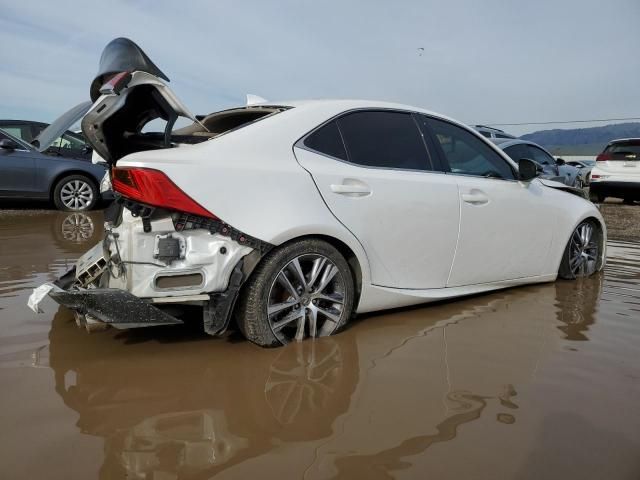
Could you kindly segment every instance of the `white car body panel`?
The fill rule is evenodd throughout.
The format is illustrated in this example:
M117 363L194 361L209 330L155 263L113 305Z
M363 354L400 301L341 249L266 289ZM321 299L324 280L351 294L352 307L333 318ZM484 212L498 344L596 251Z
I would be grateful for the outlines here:
M417 289L445 287L456 248L459 212L458 189L455 178L438 172L426 172L368 168L343 162L296 146L295 153L300 164L312 174L327 205L333 213L360 241L368 254L371 264L372 283L382 286ZM362 194L356 191L364 188Z
M117 235L118 241L117 250L114 242L109 242L110 254L119 254L126 267L122 276L110 276L108 288L117 288L125 290L140 298L152 298L194 295L225 290L231 272L240 259L252 251L250 247L241 245L227 237L201 229L185 232L176 232L173 224L170 218L151 222L151 232L144 232L142 220L125 210L121 224L111 231ZM158 236L168 235L179 239L185 248L181 258L163 266L163 262L154 257ZM166 276L185 275L196 273L202 274L203 282L196 286L167 289L155 287L156 278ZM223 255L219 252L223 246L227 252Z
M583 219L595 217L604 228L604 222L597 208L585 199L543 186L538 180L525 184L452 175L422 173L414 176L441 180L441 191L451 192L455 185L460 185L462 195L472 193L473 184L489 191L485 181L509 186L506 192L498 188L490 194L495 208L487 210L485 221L474 218L477 206L459 206L470 222L463 224L460 248L446 288L442 288L442 273L451 262L452 241L431 244L431 248L443 248L438 251L419 253L418 242L408 243L410 250L399 254L405 265L390 267L392 260L381 258L382 252L398 248L398 239L391 235L377 240L374 249L367 249L367 241L357 239L357 231L380 234L381 227L351 222L357 218L357 211L341 215L345 225L335 217L325 203L311 175L296 162L293 146L300 138L325 121L345 111L362 108L387 108L425 113L462 125L448 118L425 110L381 102L339 100L335 101L279 102L273 104L295 107L206 142L179 148L148 151L131 154L117 161L119 167L143 167L161 170L201 205L242 232L275 245L304 236L326 236L339 240L353 251L359 262L362 286L357 312L363 312L461 296L528 283L554 281L561 258L571 233ZM352 177L351 165L330 163L337 169L323 168L321 173L331 182ZM381 170L367 173L387 195L404 193L382 182L384 175L395 175L395 171ZM437 219L433 232L450 240L452 231L458 228L459 213L453 213L453 221L441 232L442 218ZM300 149L295 149L298 159L305 168L318 161ZM418 206L407 205L409 212L403 216L412 225ZM473 132L509 163L514 164L506 155L478 134ZM507 229L503 228L505 217L521 219ZM425 236L429 226L417 226L419 235ZM398 216L402 212L395 206L386 213ZM506 267L495 260L501 257L510 259ZM372 221L381 213L362 213ZM433 270L421 276L419 270L431 268L433 261ZM414 175L411 171L399 174L406 179ZM491 235L502 237L498 243L491 241ZM411 288L406 285L417 286L427 285L433 288ZM465 279L465 266L472 275ZM481 244L490 249L482 253ZM520 195L527 191L529 199Z
M614 182L625 182L640 183L640 161L636 160L626 161L614 160L616 161L598 161L591 171L592 181L593 183L605 181ZM601 178L593 178L594 174Z
M459 185L461 210L459 239L455 258L447 286L452 287L508 280L524 277L533 277L543 274L544 264L549 253L554 231L554 218L546 212L553 207L547 194L549 189L536 181L526 182L455 175Z

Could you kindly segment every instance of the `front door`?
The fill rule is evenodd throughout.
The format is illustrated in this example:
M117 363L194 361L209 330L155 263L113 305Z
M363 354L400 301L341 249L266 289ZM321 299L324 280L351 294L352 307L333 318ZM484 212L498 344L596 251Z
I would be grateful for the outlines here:
M443 120L423 116L440 148L440 153L447 161L450 171L448 175L456 179L459 188L461 217L458 246L447 286L451 287L502 281L542 275L553 237L554 224L553 209L544 187L538 182L520 182L516 180L516 173L510 163L484 141L466 129Z

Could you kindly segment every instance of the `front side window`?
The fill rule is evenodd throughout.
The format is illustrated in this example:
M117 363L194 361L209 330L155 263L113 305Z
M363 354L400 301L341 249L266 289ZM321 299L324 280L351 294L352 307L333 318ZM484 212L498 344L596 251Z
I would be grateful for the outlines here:
M7 127L2 127L6 132L14 137L15 137L22 140L27 140L26 132L26 128L19 126L5 126Z
M505 153L513 160L518 163L520 159L531 159L531 155L528 148L526 144L515 144L504 149Z
M428 117L423 117L425 122L433 133L449 165L451 173L484 177L489 178L515 179L514 173L508 162L476 136L464 129L448 122Z
M349 161L362 166L416 170L431 170L428 154L421 133L411 113L387 111L359 111L347 114L337 120L339 128L342 134L347 150Z
M530 145L528 146L530 153L530 158L539 163L543 165L555 165L555 160L548 154L543 150L534 146Z

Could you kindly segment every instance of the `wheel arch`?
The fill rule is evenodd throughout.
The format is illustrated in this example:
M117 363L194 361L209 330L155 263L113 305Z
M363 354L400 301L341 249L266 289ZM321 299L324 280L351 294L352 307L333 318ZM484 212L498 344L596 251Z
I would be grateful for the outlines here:
M290 238L283 242L275 246L275 248L282 248L288 245L299 241L313 239L321 240L333 246L345 259L351 271L354 282L355 292L354 307L354 311L357 310L362 294L363 286L368 280L368 264L363 264L367 258L361 259L351 246L342 240L330 235L324 234L305 234ZM246 277L243 283L245 283L265 257L263 255L258 261L250 262L251 266L246 272Z
M601 240L600 258L600 262L597 269L599 272L604 267L606 258L606 241L607 237L606 232L606 225L601 217L591 214L588 214L581 217L571 228L568 234L564 237L564 241L560 256L555 263L556 268L555 271L559 272L565 250L570 241L575 229L582 223L589 220L594 222L599 228L601 233L600 242Z

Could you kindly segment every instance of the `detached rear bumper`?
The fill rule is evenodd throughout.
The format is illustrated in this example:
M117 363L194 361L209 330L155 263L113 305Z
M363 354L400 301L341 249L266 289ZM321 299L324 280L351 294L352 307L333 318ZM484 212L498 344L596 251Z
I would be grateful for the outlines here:
M182 321L170 315L151 304L123 290L106 288L98 288L66 291L59 288L52 288L47 294L59 304L73 310L79 314L117 328L122 329L183 323ZM34 306L38 307L39 301Z

